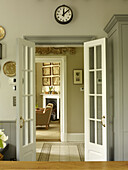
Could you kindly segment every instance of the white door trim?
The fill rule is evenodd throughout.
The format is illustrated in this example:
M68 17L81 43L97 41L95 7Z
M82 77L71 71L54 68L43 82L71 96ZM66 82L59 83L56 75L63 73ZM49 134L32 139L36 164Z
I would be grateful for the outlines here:
M61 75L60 78L61 83L60 87L61 91L60 96L61 100L60 115L60 133L61 133L60 137L61 141L67 141L67 57L65 56L35 56L35 63L49 62L49 61L52 62L59 62L61 63L60 74Z

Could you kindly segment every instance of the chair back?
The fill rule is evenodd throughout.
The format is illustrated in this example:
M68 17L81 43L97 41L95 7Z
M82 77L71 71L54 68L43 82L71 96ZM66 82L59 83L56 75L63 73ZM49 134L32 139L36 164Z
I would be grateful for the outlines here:
M52 103L48 103L46 107L46 108L50 106L53 110L53 104Z

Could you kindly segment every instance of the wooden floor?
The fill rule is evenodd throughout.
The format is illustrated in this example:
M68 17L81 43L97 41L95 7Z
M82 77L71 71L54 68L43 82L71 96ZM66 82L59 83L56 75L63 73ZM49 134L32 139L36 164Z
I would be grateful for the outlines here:
M56 169L65 170L72 170L70 169L77 170L75 169L82 170L80 169L87 170L128 170L128 162L96 162L23 162L7 161L9 162L4 161L0 161L0 170L7 169L28 169L30 170L35 169L52 170L58 170Z

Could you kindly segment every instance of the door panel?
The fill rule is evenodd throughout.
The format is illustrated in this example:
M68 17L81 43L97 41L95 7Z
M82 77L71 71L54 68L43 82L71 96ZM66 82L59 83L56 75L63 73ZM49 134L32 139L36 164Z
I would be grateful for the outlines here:
M107 140L106 119L106 60L105 39L98 39L100 40L89 41L91 42L86 42L84 45L85 56L84 57L84 65L85 67L84 72L85 78L84 76L85 84L84 82L85 96L85 104L84 102L85 108L85 161L106 161L107 159Z
M34 88L35 82L34 78L35 76L35 69L34 65L35 55L35 47L34 43L25 40L19 39L18 40L18 44L17 63L17 160L24 161L31 161L31 160L35 161L36 159L36 149L35 130L35 86Z

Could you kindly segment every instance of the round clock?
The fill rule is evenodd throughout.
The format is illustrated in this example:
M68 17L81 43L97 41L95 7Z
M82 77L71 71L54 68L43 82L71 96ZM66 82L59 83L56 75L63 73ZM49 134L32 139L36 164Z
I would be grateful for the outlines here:
M56 8L58 9L55 10L55 14L54 15L57 22L61 24L67 24L72 20L73 16L73 12L71 8L66 5L62 5Z

